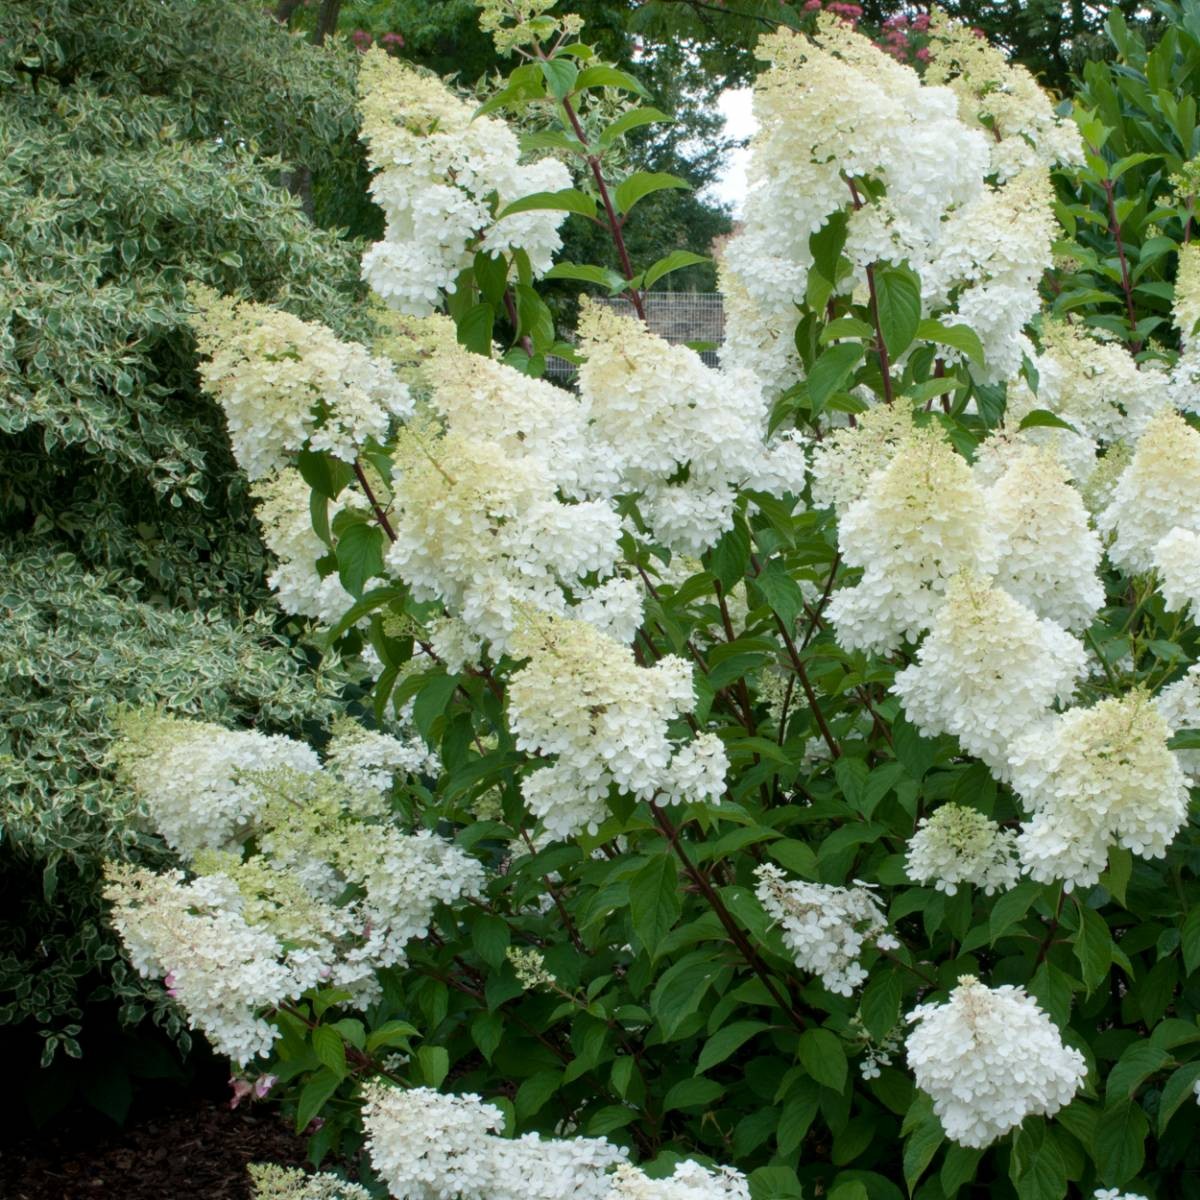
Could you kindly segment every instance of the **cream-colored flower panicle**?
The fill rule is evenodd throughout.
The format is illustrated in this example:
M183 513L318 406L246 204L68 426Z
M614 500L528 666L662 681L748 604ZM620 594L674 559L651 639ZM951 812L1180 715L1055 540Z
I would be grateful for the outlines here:
M1070 484L1066 469L1052 449L1031 446L1016 453L996 483L988 490L987 499L993 529L998 540L996 584L1039 616L1076 631L1088 628L1104 601L1104 590L1097 574L1102 554L1099 538L1092 529L1080 492Z
M1085 674L1087 659L1084 646L1054 622L1042 619L1003 590L978 577L964 573L950 581L944 606L938 611L933 628L917 652L917 662L897 674L893 687L910 721L927 737L945 733L957 736L965 752L980 757L1000 779L1008 779L1008 758L1012 741L1052 713L1054 702L1070 699L1076 681Z
M1084 149L1078 128L1070 116L1058 115L1049 96L1025 67L1010 61L967 23L949 18L943 10L933 9L929 30L929 57L925 75L926 84L947 84L957 95L960 120L986 131L993 173L1002 181L1032 167L1082 166Z
M325 1172L310 1174L301 1169L273 1164L250 1164L248 1169L253 1189L252 1200L371 1200L370 1193L362 1186Z
M1161 594L1167 611L1190 610L1190 619L1194 622L1200 619L1200 534L1192 530L1176 527L1154 546L1153 563L1161 584Z
M1200 731L1200 664L1192 665L1184 676L1165 687L1155 698L1155 704L1172 735L1185 730ZM1189 781L1193 786L1200 780L1200 749L1185 749L1174 753Z
M369 353L362 345L338 339L326 326L301 320L276 308L219 296L209 289L194 288L190 294L200 309L193 319L201 358L199 368L202 381L224 409L235 458L251 480L261 478L287 465L295 453L303 449L325 451L349 463L369 441L384 442L395 420L410 415L413 404L408 387L395 374L388 362Z
M286 737L223 728L214 724L169 716L147 710L123 717L113 753L120 779L136 794L153 827L185 862L204 849L228 849L235 843L237 834L255 819L267 801L261 786L262 773L285 769L306 774L320 771L319 757L309 746Z
M859 961L865 945L870 943L881 949L896 949L899 944L887 930L886 919L875 895L863 885L847 888L788 879L773 864L763 864L754 871L758 882L754 893L768 916L780 926L785 945L794 954L797 967L817 975L828 991L848 997L867 980L867 972Z
M991 989L972 976L962 976L946 1003L918 1005L907 1018L915 1027L906 1040L906 1053L918 1087L928 1095L948 1137L961 1146L983 1149L1033 1115L1051 1117L1072 1100L1087 1073L1082 1053L1065 1045L1053 1021L1022 988L1009 985Z
M931 627L943 602L947 581L962 570L989 576L994 570L996 551L984 494L973 479L969 467L937 429L919 429L900 445L886 467L872 476L860 498L850 506L839 526L839 549L847 566L864 568L860 583L835 593L827 610L843 648L887 652Z
M937 890L953 896L962 883L980 888L987 895L1008 890L1016 885L1020 876L1020 866L1016 854L1016 831L1005 830L979 810L955 803L948 803L939 807L930 817L922 818L908 845L905 867L909 877L920 884L932 884Z
M1051 719L1013 743L1010 759L1013 787L1032 815L1022 828L1018 844L1023 868L1037 882L1063 881L1067 890L1094 885L1106 866L1109 847L1117 844L1144 858L1161 858L1187 818L1188 790L1182 768L1167 744L1171 729L1147 693L1136 691L1120 697L1103 700L1089 708L1073 709Z
M500 254L519 248L527 253L535 276L548 270L561 243L558 228L566 214L542 209L497 219L495 214L517 199L536 193L571 188L570 174L561 162L549 158L522 164L516 136L504 122L486 117L473 118L473 108L435 77L377 48L364 54L358 78L363 137L374 174L370 190L386 215L384 238L369 249L363 259L363 276L380 297L403 312L421 316L434 311L478 250Z
M1100 529L1115 534L1107 555L1120 568L1135 573L1147 573L1155 568L1155 551L1161 541L1176 528L1200 534L1200 434L1175 412L1164 412L1153 419L1137 442L1132 459L1114 488L1112 502L1098 517Z
M531 613L512 640L512 653L529 661L511 677L509 691L509 721L519 749L557 757L555 762L526 776L521 787L526 804L551 835L564 839L585 829L595 830L607 815L605 799L611 786L643 800L657 799L660 803L718 799L723 792L728 760L722 743L714 734L703 734L685 743L671 735L670 722L695 708L691 666L681 658L667 655L649 669L638 665L631 650L582 621Z
M768 446L765 436L769 408L758 380L746 371L713 371L689 348L670 344L637 321L599 304L584 302L579 326L580 346L587 359L579 371L580 394L587 408L594 453L618 468L620 491L640 493L641 510L656 539L674 552L695 555L712 546L731 525L739 485L777 495L802 492L806 466L802 445L788 438Z
M856 425L839 428L829 434L814 448L810 472L812 501L815 507L833 509L839 518L843 518L855 501L861 498L870 479L878 471L886 467L900 447L913 435L914 427L911 409L903 403L877 404L858 416Z
M676 1163L671 1177L652 1178L639 1168L629 1165L621 1165L613 1175L611 1190L606 1193L605 1200L751 1200L748 1180L737 1170L727 1167L709 1169L691 1159Z
M513 457L500 442L475 440L453 432L440 436L433 427L406 429L396 445L392 524L396 536L386 553L387 568L405 581L419 600L438 600L496 655L506 651L523 607L559 614L568 608L564 588L586 592L585 577L594 573L603 578L612 575L619 548L620 519L608 500L586 500L571 505L560 500L553 469L538 456Z

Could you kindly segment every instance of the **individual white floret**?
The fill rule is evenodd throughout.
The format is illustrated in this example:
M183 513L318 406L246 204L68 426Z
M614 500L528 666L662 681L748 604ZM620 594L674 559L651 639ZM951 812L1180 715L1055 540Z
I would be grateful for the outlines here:
M1037 882L1063 881L1066 889L1092 886L1105 868L1109 846L1120 845L1142 857L1161 858L1187 818L1188 792L1182 768L1167 744L1171 730L1150 697L1140 691L1054 716L1011 745L1012 786L1032 815L1023 825L1018 844L1023 867Z
M1064 1044L1053 1021L1022 988L1006 985L992 990L971 976L962 976L946 1003L918 1005L907 1018L915 1027L907 1038L906 1053L918 1087L931 1097L936 1114L951 1141L970 1148L984 1148L1015 1128L1029 1115L1052 1116L1071 1101L1087 1075L1082 1053Z
M793 953L798 968L817 974L828 991L847 996L864 983L868 974L859 961L864 945L869 942L881 949L897 949L898 943L887 930L886 920L876 897L864 885L847 888L787 879L773 864L763 864L754 871L758 882L755 893L764 910L780 927L785 945Z
M922 819L907 846L906 871L912 880L925 884L932 883L936 890L954 896L959 885L965 883L982 889L987 895L1008 890L1016 885L1020 876L1020 866L1016 854L1017 831L1004 829L977 809L948 802L940 807L929 817Z
M1008 779L1008 758L1013 740L1051 714L1053 703L1070 699L1076 682L1086 671L1087 659L1084 645L1052 621L1041 618L1002 589L970 574L962 574L951 580L932 629L917 652L917 661L897 674L892 689L900 699L909 720L927 737L947 733L957 736L965 752L980 757L1001 780Z

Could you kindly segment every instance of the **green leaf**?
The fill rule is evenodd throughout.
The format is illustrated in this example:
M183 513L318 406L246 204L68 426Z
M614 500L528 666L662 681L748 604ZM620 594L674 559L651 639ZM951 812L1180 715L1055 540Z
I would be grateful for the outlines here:
M664 1038L668 1041L682 1022L696 1011L721 967L720 962L708 957L708 952L697 952L673 964L660 978L651 996L651 1011L663 1032Z
M1196 904L1187 914L1181 927L1181 948L1186 970L1189 975L1195 972L1200 965L1200 904Z
M1013 889L999 896L992 904L989 919L989 937L992 945L1014 925L1023 918L1042 889L1040 885L1030 882L1024 882Z
M1159 1101L1157 1121L1157 1129L1160 1137L1164 1133L1171 1118L1186 1101L1195 1103L1194 1086L1200 1078L1200 1062L1192 1062L1183 1065L1174 1071L1164 1086Z
M927 1169L935 1156L944 1139L943 1131L936 1118L929 1116L918 1123L905 1140L903 1155L903 1168L905 1181L910 1195L914 1192L916 1184Z
M589 264L562 262L554 265L545 275L545 279L569 279L596 284L605 288L611 292L623 290L628 283L620 274L608 268Z
M832 214L821 228L809 237L809 246L815 268L824 278L832 283L836 283L839 274L838 267L847 236L848 224L848 213L843 209Z
M587 68L580 73L575 81L575 90L579 91L594 87L614 87L634 92L647 99L649 94L644 85L631 74L606 64L599 64Z
M818 1112L820 1091L810 1080L804 1080L807 1086L790 1096L784 1104L779 1119L776 1131L776 1142L779 1153L786 1157L795 1153L801 1145Z
M735 518L734 526L726 531L710 553L708 569L727 592L742 580L749 566L751 549L750 537L744 522Z
M1062 1200L1067 1191L1066 1165L1057 1142L1043 1124L1039 1122L1018 1130L1014 1142L1014 1151L1011 1163L1011 1174L1019 1200ZM1034 1142L1034 1147L1027 1153L1022 1153L1019 1148L1027 1140Z
M917 333L921 317L921 299L919 282L913 271L897 267L882 267L875 271L876 300L879 324L888 353L894 361L912 342Z
M505 960L507 950L512 940L508 924L503 918L494 914L481 913L475 920L472 926L472 942L477 952L487 965L497 970Z
M663 1102L663 1112L680 1109L710 1105L725 1093L725 1087L715 1081L702 1077L693 1077L681 1080L668 1090Z
M638 201L648 195L661 190L676 188L690 190L691 186L686 180L671 174L660 172L636 172L616 188L614 198L618 212L623 215L627 214Z
M474 257L473 272L476 282L487 301L497 308L501 306L507 284L508 262L503 255L493 255L480 251Z
M978 1149L971 1149L951 1143L944 1158L939 1178L946 1200L953 1200L959 1190L975 1177L983 1151Z
M874 975L862 995L861 1006L862 1019L869 1033L878 1040L882 1040L895 1026L899 1019L902 995L901 981L897 970L881 970Z
M549 92L559 100L563 100L572 93L579 75L578 67L568 59L558 58L540 61L539 65Z
M576 189L564 189L557 191L535 193L508 204L497 216L498 221L507 216L529 211L552 210L571 212L594 218L596 214L595 201L588 195Z
M792 628L798 615L803 611L804 601L800 586L778 559L771 559L753 581L754 587L761 594L768 605L779 617L787 628Z
M1144 1081L1170 1061L1171 1057L1166 1051L1146 1040L1133 1043L1126 1048L1108 1075L1105 1086L1105 1098L1107 1103L1112 1104L1120 1100L1133 1099L1137 1090Z
M413 720L422 736L432 748L434 744L433 723L441 716L454 693L457 683L457 677L448 675L444 671L438 670L426 674L415 697L413 705Z
M338 576L344 588L357 599L362 597L365 584L369 579L381 576L384 570L383 558L384 540L383 532L377 525L357 522L347 526L339 535L335 551L338 565Z
M673 118L659 110L651 107L641 107L623 114L606 127L599 137L598 143L601 148L606 147L631 130L646 124L665 122L673 122Z
M401 1046L407 1045L409 1038L418 1035L418 1031L413 1025L401 1020L389 1020L369 1033L366 1040L366 1049L370 1054L382 1047Z
M1114 845L1109 848L1107 871L1101 875L1101 883L1122 906L1126 906L1126 892L1132 872L1132 854L1128 849Z
M645 271L641 286L648 290L660 279L671 272L691 266L710 263L712 260L708 257L684 250L675 250L658 260Z
M504 1033L504 1020L497 1012L478 1011L472 1021L470 1029L471 1037L480 1052L489 1063L500 1044Z
M1024 416L1018 425L1018 432L1026 429L1040 427L1051 427L1067 429L1072 432L1078 432L1073 425L1050 411L1043 409L1035 409Z
M495 317L495 311L491 303L481 302L469 308L457 322L457 341L473 353L490 358Z
M807 1029L800 1037L798 1052L801 1062L811 1077L823 1085L838 1091L844 1086L847 1074L847 1062L841 1039L825 1028Z
M967 326L962 324L947 326L936 320L924 319L919 322L916 334L917 338L952 347L966 355L970 360L980 366L984 365L984 352L982 343L977 334Z
M719 1030L706 1042L699 1056L695 1074L699 1074L724 1061L752 1037L768 1027L764 1022L749 1020L732 1023Z
M662 941L673 926L682 908L676 861L670 851L653 856L629 881L629 900L631 917L635 934L642 946L653 960Z
M562 1081L562 1072L558 1070L545 1070L537 1073L524 1081L518 1089L515 1099L515 1106L518 1117L525 1119L537 1113L558 1089Z
M330 1026L322 1025L312 1031L312 1043L314 1052L318 1060L340 1080L347 1074L347 1065L343 1038L339 1032Z
M1106 979L1112 963L1113 942L1109 928L1103 917L1097 911L1080 905L1080 926L1073 939L1076 956L1081 966L1082 978L1089 995L1099 983Z
M1145 1140L1148 1133L1148 1123L1142 1109L1135 1103L1123 1101L1113 1105L1107 1105L1098 1119L1094 1140L1094 1157L1101 1180L1109 1187L1120 1187L1140 1171L1145 1158Z
M748 1181L751 1200L801 1200L803 1192L795 1171L792 1167L785 1165L770 1165L757 1168L750 1173Z
M417 1050L416 1059L423 1082L430 1087L438 1088L446 1078L449 1070L449 1058L447 1049L441 1046L423 1045Z
M310 1078L300 1093L295 1120L295 1130L298 1134L303 1132L336 1090L340 1082L340 1078L325 1066Z
M813 414L820 414L831 394L844 389L845 382L866 353L862 343L844 342L827 347L813 364L808 376L808 393Z

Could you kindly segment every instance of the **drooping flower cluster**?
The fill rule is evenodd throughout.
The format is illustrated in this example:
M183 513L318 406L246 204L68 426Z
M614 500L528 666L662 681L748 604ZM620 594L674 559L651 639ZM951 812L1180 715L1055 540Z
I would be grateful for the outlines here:
M908 845L905 868L910 878L919 883L932 883L936 890L953 896L960 884L969 884L983 890L986 895L1008 890L1017 884L1020 874L1020 866L1016 856L1017 832L1005 830L979 810L955 803L941 805L930 817L922 818Z
M907 1017L915 1026L906 1042L907 1057L918 1087L932 1098L934 1110L950 1139L969 1148L984 1148L1020 1124L1028 1115L1052 1116L1071 1100L1087 1075L1082 1053L1064 1044L1052 1020L1022 988L1007 985L990 989L973 976L962 976L946 1004L920 1004Z
M309 1174L300 1169L272 1164L251 1164L248 1169L253 1189L253 1200L371 1200L370 1193L360 1185L325 1172Z
M765 912L780 926L785 945L794 955L798 968L816 974L829 991L847 997L867 979L867 972L859 961L864 945L870 943L881 949L896 949L899 943L887 930L886 920L876 897L864 885L847 888L786 879L781 870L771 864L761 864L755 872L758 883L754 892Z
M676 552L695 555L712 546L729 527L739 486L779 495L802 491L806 463L800 443L785 439L769 449L765 444L769 408L757 378L746 369L711 370L690 348L670 344L637 321L602 305L584 302L578 334L586 361L579 370L579 387L591 424L592 454L619 469L619 490L640 493L640 509L656 540Z
M396 1200L440 1200L444 1197L458 1197L462 1200L556 1200L563 1196L578 1196L583 1200L603 1200L610 1189L608 1171L624 1162L627 1152L601 1138L544 1139L534 1132L513 1140L499 1136L505 1122L500 1110L474 1095L447 1095L423 1087L404 1090L373 1085L367 1092L364 1116L368 1151L374 1166Z
M995 567L996 543L990 532L984 493L972 478L969 467L935 428L919 429L901 443L886 466L872 475L859 499L849 506L839 526L839 548L847 566L864 568L860 583L835 593L827 611L843 648L888 652L932 626L949 580L961 570L990 575Z
M1041 618L1006 592L973 575L963 574L951 580L934 626L917 652L917 662L896 674L893 688L910 720L928 737L948 733L958 737L965 751L982 759L1001 780L1008 779L1011 742L1051 714L1054 701L1070 699L1075 683L1086 671L1086 652L1082 644L1052 621Z
M286 466L294 454L303 449L325 451L346 462L353 462L366 441L385 441L394 419L408 416L413 409L409 390L386 361L370 354L363 346L338 339L328 328L268 306L223 297L199 287L191 293L200 308L195 318L202 381L224 409L235 458L250 479L259 479Z
M747 1180L741 1173L727 1167L711 1170L691 1160L685 1160L676 1164L672 1175L664 1178L652 1178L639 1168L626 1164L619 1166L613 1176L611 1189L604 1200L749 1200L750 1192Z
M238 832L257 816L266 800L258 783L261 773L287 769L296 772L316 772L321 768L319 758L309 746L289 738L240 730L148 712L128 714L121 722L122 737L114 744L114 756L121 779L137 795L153 827L185 862L204 849L222 849L235 840Z
M509 686L509 723L520 749L557 757L554 764L525 776L521 789L527 806L553 836L567 837L586 828L594 830L608 814L604 801L612 785L640 799L671 803L686 800L717 800L723 791L728 762L722 742L713 734L703 734L681 745L670 733L669 722L695 708L691 666L681 658L667 655L651 668L639 667L631 649L609 638L584 621L542 616L530 616L513 639L513 653L530 661L512 676Z
M1106 865L1109 845L1118 844L1143 857L1161 858L1187 817L1188 790L1181 766L1167 745L1170 730L1156 706L1144 692L1134 692L1101 701L1091 707L1072 709L1048 720L1012 743L1010 758L1013 787L1033 816L1023 826L1018 843L1023 868L1038 882L1063 880L1067 889L1094 885Z
M551 158L522 164L517 138L506 123L487 117L473 118L473 108L433 76L376 48L364 54L358 78L363 137L374 174L370 190L386 217L384 237L367 251L363 261L363 275L377 294L399 310L416 315L430 314L455 287L457 275L470 265L476 250L498 254L520 248L528 255L535 276L547 271L561 242L558 232L564 213L541 209L496 219L504 207L525 196L571 188L571 177L565 165Z
M192 876L115 867L105 894L113 905L113 920L139 973L164 978L192 1024L239 1063L268 1052L276 1034L262 1012L321 984L344 987L365 1003L378 993L377 970L404 962L407 942L424 935L436 906L479 891L482 867L450 843L425 830L408 835L391 823L386 796L394 772L424 766L411 744L343 724L337 730L324 768L308 748L287 739L235 733L209 725L161 717L129 720L118 762L157 826L187 860Z

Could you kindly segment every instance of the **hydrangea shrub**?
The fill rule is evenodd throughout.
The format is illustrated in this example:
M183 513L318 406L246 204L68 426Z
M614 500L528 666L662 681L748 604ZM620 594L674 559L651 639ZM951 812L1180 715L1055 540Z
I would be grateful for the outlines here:
M387 231L363 259L366 276L397 308L371 347L197 290L202 378L227 413L235 452L260 492L280 604L323 625L326 645L358 659L371 681L370 708L321 747L147 714L128 718L121 776L180 860L174 871L111 870L112 917L139 972L161 979L193 1024L236 1062L238 1094L281 1094L315 1156L363 1151L359 1185L259 1171L260 1194L419 1197L639 1200L1158 1197L1192 1194L1200 1082L1196 841L1189 819L1200 703L1191 543L1200 538L1200 435L1187 352L1141 356L1116 333L1051 311L1040 289L1059 235L1052 177L1105 161L1026 73L944 16L931 19L923 78L831 14L764 40L747 219L721 263L729 326L719 370L645 328L641 293L687 257L635 267L622 235L639 199L672 180L618 169L621 132L657 116L636 104L637 80L600 62L544 0L483 6L519 65L473 118L444 85L380 54L363 71L364 126ZM585 302L576 345L560 340L536 287L550 275L626 297L633 315ZM626 274L553 259L567 213L608 227ZM538 378L551 350L579 362L573 389ZM1182 273L1174 312L1182 328L1197 302Z

